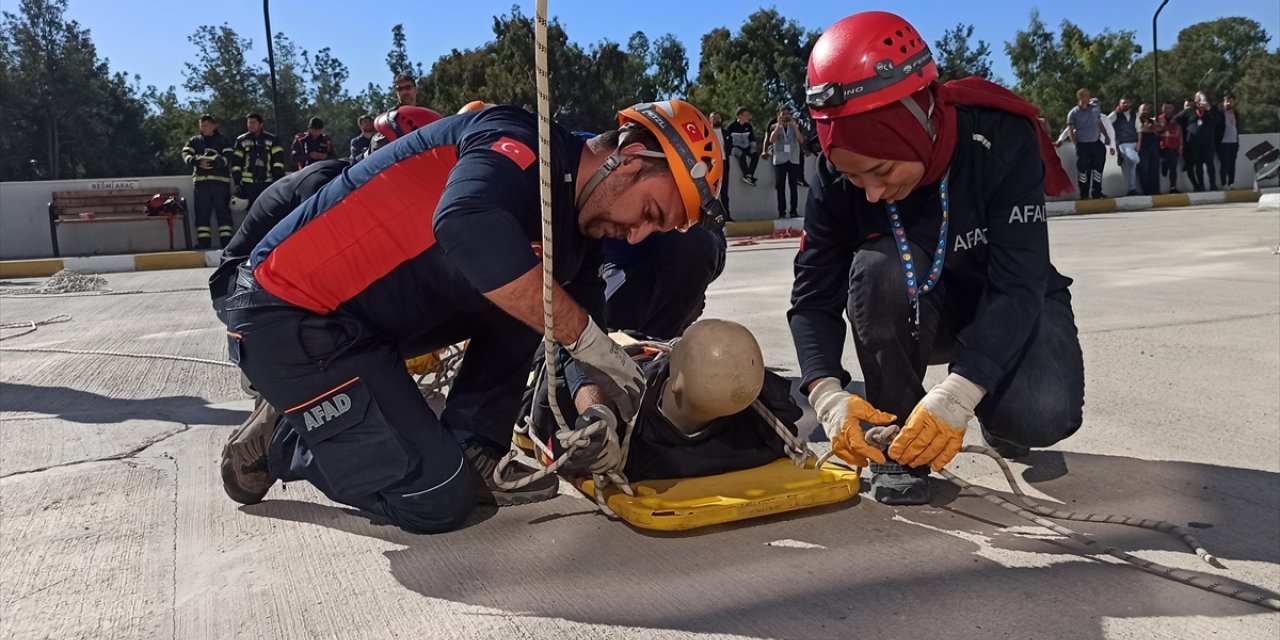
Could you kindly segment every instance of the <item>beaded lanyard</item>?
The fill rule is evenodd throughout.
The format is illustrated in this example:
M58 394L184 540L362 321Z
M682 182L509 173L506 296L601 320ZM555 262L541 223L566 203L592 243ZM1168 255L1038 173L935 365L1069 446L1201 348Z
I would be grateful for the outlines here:
M933 263L927 278L917 287L915 265L905 231L902 224L896 203L888 203L887 210L894 238L903 268L906 292L911 308L910 322L912 338L919 339L919 299L921 295L933 289L940 278L945 259L949 218L948 174L944 176L940 183L939 189L942 211L942 216L937 247L933 259Z

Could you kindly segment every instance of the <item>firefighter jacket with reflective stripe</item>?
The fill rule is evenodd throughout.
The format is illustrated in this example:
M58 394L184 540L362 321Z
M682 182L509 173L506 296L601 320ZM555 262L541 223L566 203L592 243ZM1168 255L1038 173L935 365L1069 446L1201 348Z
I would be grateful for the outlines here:
M215 130L212 136L197 135L190 138L182 150L183 163L192 168L193 182L213 181L230 183L231 179L230 174L231 160L233 153L230 141ZM202 160L210 160L208 168L202 164Z
M268 184L281 177L285 174L284 150L275 134L265 131L261 131L256 134L246 132L235 139L231 171L232 176L235 181L242 184Z

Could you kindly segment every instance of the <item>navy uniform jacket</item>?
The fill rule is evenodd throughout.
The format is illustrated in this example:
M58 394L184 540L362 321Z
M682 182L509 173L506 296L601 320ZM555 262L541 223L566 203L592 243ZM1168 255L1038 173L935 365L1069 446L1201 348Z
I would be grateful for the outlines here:
M346 170L276 225L252 252L249 262L259 286L286 302L318 314L342 313L363 321L385 339L404 345L414 345L443 323L460 315L494 312L495 306L481 294L509 283L540 264L541 224L535 115L514 107L495 107L483 111L446 118L408 134ZM562 128L553 125L555 278L597 320L603 307L603 284L599 277L600 243L579 232L575 199L576 174L584 143Z
M317 161L309 157L309 153L325 153L330 160L337 157L332 140L326 133L315 137L310 136L308 131L304 131L295 135L291 147L291 159L297 170L301 170L310 164Z
M283 177L285 170L282 146L275 134L262 130L257 135L247 132L237 137L234 144L234 157L231 171L234 181L243 184L268 184Z
M957 351L950 370L991 391L1012 367L1038 321L1046 293L1069 287L1071 280L1059 274L1050 262L1038 132L1028 119L991 108L959 106L957 112L957 138L949 172L950 225L941 282L945 284L948 310L957 319ZM822 377L837 377L846 385L851 378L840 362L846 329L843 317L848 298L851 263L855 252L867 240L892 234L884 203L868 203L864 193L823 161L819 163L818 179L810 189L800 251L797 255L789 321L802 373L801 388ZM909 238L918 247L936 248L941 218L941 204L936 184L918 189L897 205ZM931 248L914 261L923 274L932 266ZM905 285L899 283L891 294L906 296Z
M191 137L182 150L183 163L192 168L193 182L220 182L229 184L231 180L229 168L232 164L232 146L229 140L215 129L214 133L210 136L196 135ZM208 156L208 151L216 154L209 168L202 168L200 161Z
M215 309L221 313L221 300L231 292L237 268L246 261L254 248L276 225L307 199L351 165L348 159L318 161L305 169L291 174L271 184L252 204L244 220L222 252L220 265L210 277L210 289Z

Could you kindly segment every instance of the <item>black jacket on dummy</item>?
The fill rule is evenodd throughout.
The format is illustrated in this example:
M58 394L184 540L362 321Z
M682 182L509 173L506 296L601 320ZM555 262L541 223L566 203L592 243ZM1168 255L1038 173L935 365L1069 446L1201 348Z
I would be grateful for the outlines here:
M945 290L948 317L955 319L957 350L950 369L989 390L994 389L1016 362L1038 321L1046 294L1068 287L1072 280L1059 274L1050 262L1039 133L1028 119L992 108L960 106L956 107L956 145L949 168L950 223L940 284ZM802 373L801 388L822 377L835 377L847 385L851 378L840 362L847 330L845 317L853 257L863 243L884 236L893 237L885 202L869 203L864 193L823 160L810 190L788 317ZM920 272L930 268L938 241L942 211L938 184L919 187L897 205ZM906 296L904 283L886 294Z
M302 203L353 164L347 159L318 161L271 184L253 203L240 227L222 252L220 265L210 277L209 285L215 311L221 315L221 302L230 292L239 266L245 262L258 243L280 222Z
M706 476L757 467L786 456L783 441L769 424L751 407L733 415L714 420L695 436L687 436L668 421L657 408L669 373L669 358L665 356L644 355L637 358L647 382L624 471L630 481ZM540 358L535 361L535 383L526 392L524 416L532 416L535 434L559 456L563 452L553 435L558 430L547 400L545 369ZM787 380L766 370L763 389L757 398L794 434L803 412L791 397L791 383ZM562 380L559 380L559 406L567 423L571 428L579 415ZM620 442L625 434L625 425L618 425L618 437Z

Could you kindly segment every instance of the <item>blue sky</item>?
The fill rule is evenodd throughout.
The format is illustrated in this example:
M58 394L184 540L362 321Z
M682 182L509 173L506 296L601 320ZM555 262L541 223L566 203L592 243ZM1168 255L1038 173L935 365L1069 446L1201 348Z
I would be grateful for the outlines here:
M1008 82L1013 80L1002 46L1027 24L1033 7L1052 28L1067 17L1091 34L1107 29L1136 31L1145 51L1151 48L1151 16L1159 1L1120 2L938 1L901 0L891 3L845 2L825 0L782 0L771 3L714 0L703 2L611 2L596 0L549 0L551 13L559 18L573 41L585 45L605 39L621 42L638 29L653 37L670 32L686 44L694 73L701 36L714 27L725 26L736 31L747 16L761 6L773 6L808 29L820 29L845 16L862 10L889 9L904 16L933 41L947 28L963 22L976 25L975 37L992 44L995 72ZM452 48L467 49L491 39L492 15L508 12L514 0L467 0L387 3L322 0L272 0L272 28L286 33L299 46L312 52L327 46L352 72L348 86L354 93L370 82L391 84L384 58L390 46L390 28L397 23L404 23L410 56L427 66ZM112 70L141 75L143 85L177 86L181 92L183 63L196 55L187 38L200 24L227 24L254 42L250 60L266 58L260 1L232 0L199 3L188 0L131 0L121 3L104 0L70 0L68 16L90 30L100 56L110 59ZM1160 41L1163 49L1174 43L1179 30L1194 23L1226 16L1247 16L1259 21L1271 37L1268 47L1274 50L1280 36L1280 3L1275 0L1242 0L1211 2L1172 0L1160 15ZM533 0L516 3L528 14L533 14ZM6 10L13 11L13 2L4 2ZM144 15L152 26L142 27Z

